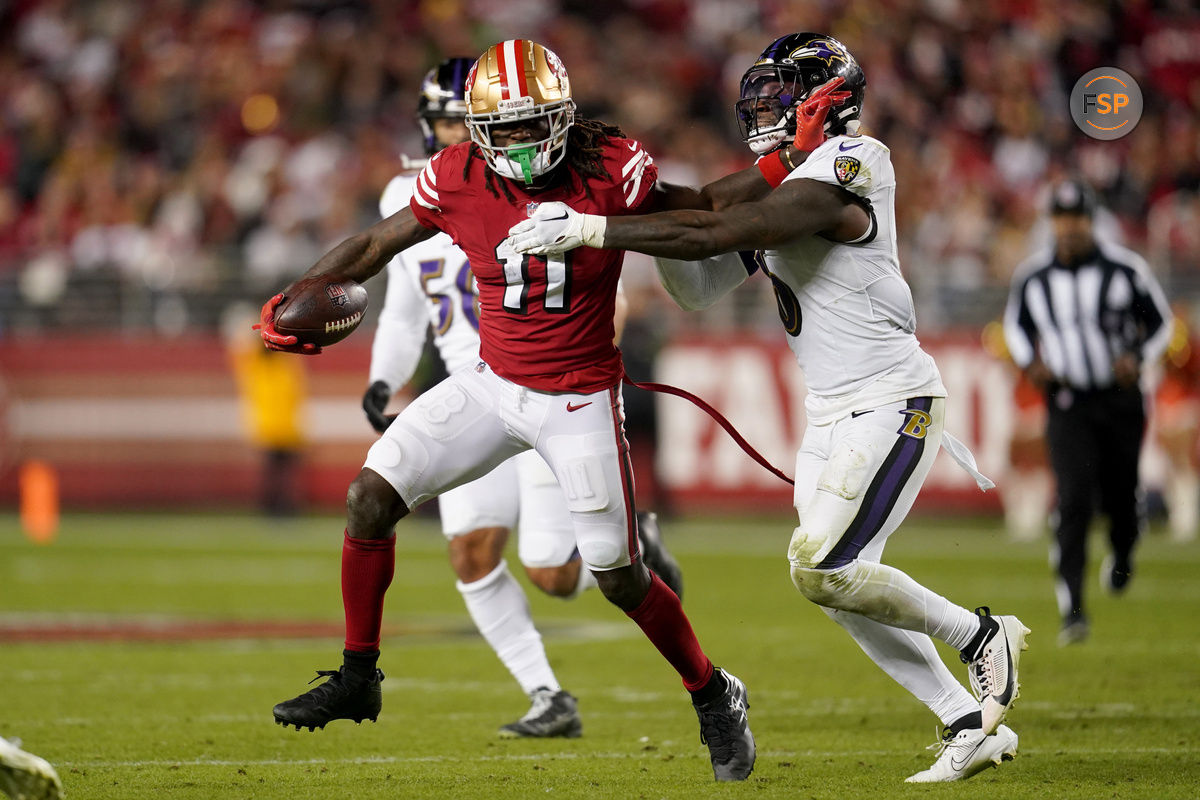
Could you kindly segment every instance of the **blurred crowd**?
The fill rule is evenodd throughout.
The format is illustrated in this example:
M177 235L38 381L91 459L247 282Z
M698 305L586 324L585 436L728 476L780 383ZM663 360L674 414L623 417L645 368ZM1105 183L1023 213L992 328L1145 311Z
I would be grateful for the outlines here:
M1029 249L1046 181L1073 172L1093 182L1110 210L1113 233L1145 254L1174 300L1200 301L1200 14L1191 0L1001 0L984 4L965 0L608 0L361 0L357 2L216 0L8 0L0 12L0 333L111 326L175 335L218 326L222 309L233 299L260 301L309 266L324 250L376 218L378 195L405 155L422 155L414 114L421 75L441 57L476 54L504 37L529 36L556 50L566 64L581 113L604 118L647 143L667 181L699 184L751 163L731 116L739 77L766 43L785 33L810 29L834 34L855 53L868 75L865 128L890 146L897 172L897 204L904 268L916 294L922 329L982 324L1000 313L1011 273ZM1068 95L1078 76L1097 66L1119 66L1139 79L1146 111L1134 133L1113 143L1087 139L1069 118ZM776 327L769 287L722 312L727 324ZM631 277L653 282L644 261L631 265Z

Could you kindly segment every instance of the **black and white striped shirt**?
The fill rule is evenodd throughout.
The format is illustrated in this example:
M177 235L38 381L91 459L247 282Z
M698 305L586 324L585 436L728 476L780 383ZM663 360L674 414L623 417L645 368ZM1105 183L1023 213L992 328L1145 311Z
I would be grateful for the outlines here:
M1159 285L1140 255L1108 243L1099 243L1093 255L1076 266L1065 266L1051 251L1035 256L1017 268L1005 314L1004 329L1006 344L1016 365L1024 370L1038 355L1060 383L1082 392L1113 386L1113 359L1130 352L1144 364L1158 360L1171 335L1171 313Z

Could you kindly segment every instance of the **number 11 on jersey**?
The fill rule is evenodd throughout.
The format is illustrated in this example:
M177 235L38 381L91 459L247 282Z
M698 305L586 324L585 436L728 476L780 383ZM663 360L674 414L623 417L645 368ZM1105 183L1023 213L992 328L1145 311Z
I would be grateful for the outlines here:
M503 306L506 311L523 315L528 313L529 290L532 280L529 269L532 258L545 264L545 290L543 306L547 313L564 314L569 312L571 302L569 261L571 252L542 256L519 254L505 238L496 249L497 260L503 265L506 285Z

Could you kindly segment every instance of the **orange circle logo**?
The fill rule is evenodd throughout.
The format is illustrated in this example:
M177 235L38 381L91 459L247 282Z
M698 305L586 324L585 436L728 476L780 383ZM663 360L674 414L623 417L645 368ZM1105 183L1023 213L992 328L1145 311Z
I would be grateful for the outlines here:
M1125 71L1112 67L1102 67L1090 71L1078 79L1071 93L1070 102L1071 116L1078 128L1090 137L1101 140L1115 140L1130 133L1140 120L1143 109L1143 100L1140 88L1134 78Z

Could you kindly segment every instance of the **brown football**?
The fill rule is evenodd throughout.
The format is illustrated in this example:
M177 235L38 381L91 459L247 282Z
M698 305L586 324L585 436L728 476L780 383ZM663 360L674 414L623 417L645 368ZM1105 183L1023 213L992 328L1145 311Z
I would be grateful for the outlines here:
M331 281L321 278L312 278L299 282L287 292L284 301L275 311L274 326L277 333L296 336L300 344L308 343L323 347L337 343L354 331L361 322L368 303L368 293L364 287L353 281Z

